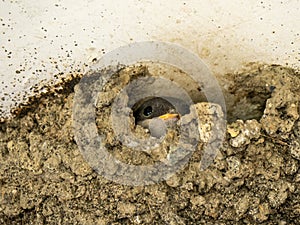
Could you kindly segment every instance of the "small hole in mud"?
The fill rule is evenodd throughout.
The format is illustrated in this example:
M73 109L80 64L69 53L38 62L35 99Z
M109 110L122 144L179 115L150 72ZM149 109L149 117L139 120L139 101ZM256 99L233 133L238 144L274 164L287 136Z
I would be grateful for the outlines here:
M255 119L258 120L262 117L266 104L267 99L271 97L271 94L267 92L263 93L258 93L254 91L252 91L247 94L247 93L242 97L240 96L243 96L239 94L229 97L229 98L231 102L226 101L227 107L227 118L228 122L232 122L238 120L238 119L245 120ZM241 89L240 92L242 91Z
M267 66L253 63L246 66L243 70L238 73L232 74L227 74L220 78L221 82L221 86L225 88L223 90L226 102L227 112L227 121L230 122L236 121L237 119L246 120L253 119L260 120L264 112L266 105L267 100L275 93L278 87L282 86L281 81L285 76L291 73L290 70L281 66L273 65Z
M189 112L188 105L185 106L185 108L178 109L171 103L167 100L161 97L148 97L143 99L142 99L133 105L132 110L136 126L140 126L150 131L150 135L153 137L160 138L166 135L168 127L172 126L174 127L180 116L180 114L185 114ZM174 101L181 101L178 99L174 99Z

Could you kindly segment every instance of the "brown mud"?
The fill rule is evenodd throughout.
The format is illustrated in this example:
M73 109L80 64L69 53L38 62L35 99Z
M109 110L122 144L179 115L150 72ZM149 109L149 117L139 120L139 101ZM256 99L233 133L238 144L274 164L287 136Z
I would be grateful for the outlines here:
M0 125L0 224L216 224L300 224L300 122L299 118L300 108L300 75L292 69L276 65L263 65L254 63L246 66L238 72L222 76L220 80L225 96L227 108L227 122L226 137L213 163L204 171L199 170L201 154L196 150L186 166L166 181L147 186L126 186L112 182L97 174L84 159L75 143L72 121L72 115L74 92L74 85L79 82L78 76L70 79L58 89L38 97L24 107L15 111L15 117L10 119L2 119ZM170 131L165 142L165 148L150 154L140 153L129 159L126 149L119 147L111 135L107 137L107 144L114 147L111 152L125 161L137 164L159 160L167 154L171 140L176 139L176 135ZM97 111L97 124L100 132L113 134L108 125L109 105ZM142 128L138 127L137 134L143 136L150 135Z

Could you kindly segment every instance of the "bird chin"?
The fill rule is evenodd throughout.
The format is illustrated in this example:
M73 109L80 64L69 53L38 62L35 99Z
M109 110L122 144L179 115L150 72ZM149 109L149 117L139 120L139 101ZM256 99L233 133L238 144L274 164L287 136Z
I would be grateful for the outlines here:
M179 119L177 118L163 119L165 120L158 118L160 117L155 117L157 118L148 119L141 121L140 120L137 124L143 127L144 128L149 129L149 127L152 120L153 122L153 119L157 119L163 121L166 125L168 127L173 127Z
M146 129L149 129L149 124L150 126L151 119L145 119L147 120L140 121L136 124L139 125Z

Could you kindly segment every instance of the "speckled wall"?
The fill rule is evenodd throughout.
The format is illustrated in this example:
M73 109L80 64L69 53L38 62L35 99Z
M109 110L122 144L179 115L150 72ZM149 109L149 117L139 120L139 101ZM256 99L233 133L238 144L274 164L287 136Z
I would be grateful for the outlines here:
M300 24L298 19L300 12L299 0L283 1L257 1L253 0L243 1L234 0L170 1L147 1L129 0L125 1L93 0L74 1L70 0L46 0L40 1L22 0L0 1L0 42L1 46L0 55L0 74L1 78L0 87L0 112L2 116L9 112L10 107L21 101L26 96L31 95L34 88L43 84L56 81L68 73L84 72L94 59L99 57L115 48L128 43L145 40L159 40L177 43L189 49L199 55L209 66L213 73L219 76L227 72L233 71L241 67L244 62L259 61L287 65L299 69L299 57L300 47L299 38Z

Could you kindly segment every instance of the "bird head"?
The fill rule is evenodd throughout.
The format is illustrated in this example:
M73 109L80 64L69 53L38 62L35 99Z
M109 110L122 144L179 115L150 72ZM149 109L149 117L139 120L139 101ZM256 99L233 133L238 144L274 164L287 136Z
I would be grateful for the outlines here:
M132 108L135 121L136 124L141 125L145 127L145 122L155 118L159 118L165 121L174 120L180 119L179 118L179 114L177 113L175 108L170 102L163 98L159 97L149 97L144 99L143 99L136 103Z

